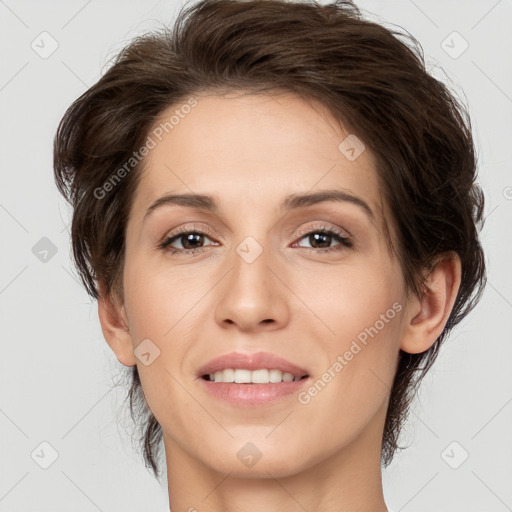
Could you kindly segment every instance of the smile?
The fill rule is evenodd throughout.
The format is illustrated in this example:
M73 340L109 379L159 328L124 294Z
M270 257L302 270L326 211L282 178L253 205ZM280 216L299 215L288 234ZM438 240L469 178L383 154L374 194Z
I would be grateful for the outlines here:
M227 368L229 369L220 370L203 376L202 378L209 381L217 383L257 384L262 384L286 382L291 382L300 380L308 375L294 375L288 372L284 372L278 369L259 369L255 370L243 369L237 369Z

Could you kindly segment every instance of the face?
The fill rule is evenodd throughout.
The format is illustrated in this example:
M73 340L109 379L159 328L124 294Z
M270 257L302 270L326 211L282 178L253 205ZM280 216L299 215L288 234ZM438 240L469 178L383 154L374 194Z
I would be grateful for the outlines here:
M257 95L197 96L197 104L165 133L147 156L129 218L126 236L123 312L135 350L144 341L145 360L136 359L147 403L163 429L166 452L175 460L186 458L211 469L239 474L287 476L347 451L356 442L379 455L382 429L405 322L406 294L400 265L387 251L383 227L385 218L373 156L350 138L341 144L350 134L339 126L324 107L289 94ZM257 380L281 379L280 369L296 380L263 384L243 382L248 376ZM175 200L169 195L207 195L209 200ZM207 381L209 375L242 381L229 383ZM241 358L220 360L217 366L208 366L212 360L235 353ZM173 106L161 116L166 121L179 106ZM255 372L220 372L224 368Z

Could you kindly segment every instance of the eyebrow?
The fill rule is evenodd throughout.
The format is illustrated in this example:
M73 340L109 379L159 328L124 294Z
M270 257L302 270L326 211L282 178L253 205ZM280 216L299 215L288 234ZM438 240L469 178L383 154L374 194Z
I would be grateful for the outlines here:
M348 202L358 206L373 220L374 214L371 208L363 199L342 190L325 190L312 193L294 193L287 197L280 205L281 210L285 211L289 211L329 201L334 202ZM208 211L219 212L219 205L213 196L201 194L168 194L157 199L150 205L146 211L144 218L145 219L155 210L164 205L175 205L203 209Z

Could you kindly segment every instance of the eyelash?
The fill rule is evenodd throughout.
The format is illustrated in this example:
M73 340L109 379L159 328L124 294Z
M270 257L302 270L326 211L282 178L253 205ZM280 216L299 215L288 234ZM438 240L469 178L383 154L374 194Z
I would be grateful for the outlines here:
M300 248L319 253L325 253L342 250L345 248L349 248L353 247L353 243L350 237L345 236L339 231L332 228L328 228L324 226L318 226L300 234L299 241L305 237L316 233L320 233L333 236L335 240L341 244L333 247L325 248L302 247ZM186 234L198 234L210 237L211 235L208 229L203 230L186 227L177 230L165 239L158 247L162 250L170 252L173 255L181 252L184 255L192 255L205 249L207 247L203 247L191 249L179 249L169 246L173 242Z

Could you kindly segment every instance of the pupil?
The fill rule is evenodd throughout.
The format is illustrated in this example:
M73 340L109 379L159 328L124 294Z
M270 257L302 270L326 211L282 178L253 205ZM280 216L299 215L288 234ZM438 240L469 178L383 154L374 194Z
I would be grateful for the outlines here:
M313 247L315 243L319 243L318 242L319 237L327 238L328 241L327 246L330 246L330 244L332 236L324 233L316 233L312 235L310 235L310 242ZM323 241L324 242L320 241L321 245L323 243L326 243L325 240ZM315 242L311 242L311 239L315 240L313 241Z
M187 247L187 245L189 245L191 241L193 242L195 237L197 243L198 240L197 239L205 236L198 233L194 233L196 234L190 234L184 237L185 239L186 237L186 242L187 243L183 244L185 248L196 248L196 246L192 244L192 247Z

